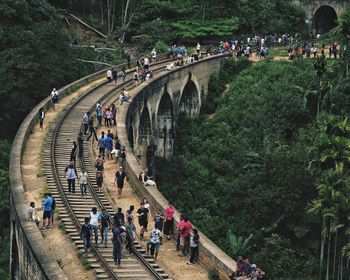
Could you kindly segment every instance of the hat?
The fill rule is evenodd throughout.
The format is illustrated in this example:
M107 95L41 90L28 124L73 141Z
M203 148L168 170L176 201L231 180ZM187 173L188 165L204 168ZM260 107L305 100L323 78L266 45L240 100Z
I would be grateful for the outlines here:
M251 266L252 268L256 268L258 266L256 264L252 264Z
M55 89L57 88L53 88L53 91L57 90Z

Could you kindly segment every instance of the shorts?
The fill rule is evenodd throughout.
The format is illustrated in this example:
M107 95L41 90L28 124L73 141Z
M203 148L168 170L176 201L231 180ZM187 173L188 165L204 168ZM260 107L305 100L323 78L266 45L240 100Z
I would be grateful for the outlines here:
M51 211L44 211L43 214L43 219L50 218L51 216Z
M147 243L147 246L154 246L156 252L159 252L160 250L160 243L153 243L150 239Z
M148 221L139 221L139 222L140 227L144 227L142 228L147 229L148 223Z

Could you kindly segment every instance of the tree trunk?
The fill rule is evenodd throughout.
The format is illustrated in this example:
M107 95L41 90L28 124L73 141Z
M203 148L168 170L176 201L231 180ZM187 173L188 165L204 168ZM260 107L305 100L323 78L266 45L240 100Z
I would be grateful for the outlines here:
M115 15L116 8L116 4L115 0L112 0L113 4L112 3L113 7L112 5L112 11L111 26L111 33L112 35L114 31Z
M329 280L329 271L330 261L330 257L331 251L330 253L331 247L331 231L332 223L332 219L331 217L329 224L328 238L327 251L327 261L326 276L326 280Z
M318 279L321 280L322 280L323 265L324 257L324 253L325 239L322 233L324 228L325 228L326 224L325 218L323 216L323 222L321 232L321 241L320 256L320 260L319 275Z
M100 4L101 16L101 26L103 29L104 21L104 15L103 4L103 0L100 0Z
M337 248L337 243L338 231L337 229L335 233L334 244L334 249L333 264L333 271L332 278L333 280L335 279L336 265Z
M107 34L109 38L111 34L111 25L110 27L111 21L111 11L110 0L107 0Z

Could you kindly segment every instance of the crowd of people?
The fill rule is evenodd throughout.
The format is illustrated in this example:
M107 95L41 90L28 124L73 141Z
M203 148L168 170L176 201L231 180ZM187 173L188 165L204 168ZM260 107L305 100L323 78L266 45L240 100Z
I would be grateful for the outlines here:
M242 256L238 256L236 260L237 268L237 270L228 277L232 280L263 280L267 279L267 277L266 273L259 268L256 264L251 264L249 259L247 258L243 258Z
M320 50L320 53L319 51L318 45L316 41L314 41L310 44L306 39L302 44L297 45L295 48L291 47L288 50L288 54L289 60L294 60L298 58L309 58L313 57L314 58L318 57L319 53L321 54L322 57L326 57L331 58L337 59L340 53L341 49L340 45L335 41L333 42L331 46L327 47L325 43L322 43Z
M93 237L95 245L103 244L106 248L109 244L108 233L112 232L113 257L116 265L120 268L122 255L122 247L125 245L129 252L132 253L132 245L136 237L135 219L137 219L140 228L139 233L140 240L144 240L148 254L157 259L163 239L163 231L168 240L173 233L173 218L175 211L172 205L168 206L163 214L160 210L155 211L152 228L149 232L150 212L151 206L145 198L140 205L139 209L134 213L135 208L132 204L125 214L120 207L114 215L110 215L106 210L93 207L81 226L80 235L83 241L85 253L88 253ZM80 197L87 196L89 176L84 167L77 171L77 157L82 161L84 153L84 142L94 138L97 144L98 155L94 162L96 185L96 191L102 191L105 176L104 165L106 161L114 161L117 165L114 182L117 190L117 199L121 198L126 178L126 174L124 170L124 164L127 154L126 148L112 132L113 127L117 125L117 107L113 104L105 108L97 102L95 109L97 124L90 112L86 112L82 117L83 130L78 135L76 140L72 141L72 146L69 156L69 163L64 170L67 183L67 194L76 195L76 182L80 187ZM175 229L176 249L181 255L190 254L189 264L194 263L198 250L191 248L198 248L199 238L198 231L194 228L191 235L192 226L188 219L182 218ZM42 208L36 207L34 202L30 203L28 210L28 219L36 223L41 230L48 230L53 224L53 219L55 208L55 201L51 194L47 193L42 203ZM138 61L133 78L135 85L140 81L148 80L154 76L150 68L150 59L143 57ZM156 186L156 182L152 178L150 171L146 168L139 174L140 181L146 186ZM107 71L108 84L117 84L117 69L115 68ZM131 100L127 88L123 87L119 97L120 105ZM54 88L51 94L52 107L55 111L58 101L58 91ZM45 116L43 107L39 113L39 125L42 130ZM156 54L154 49L151 54L152 62L156 61ZM38 210L43 210L43 220L41 221L38 214ZM101 131L98 136L97 131L98 127L104 127L106 131ZM122 69L122 77L125 82L125 69ZM42 227L39 226L42 221Z
M137 239L135 220L137 220L139 227L139 237L141 241L145 240L146 249L148 254L157 260L162 244L173 236L175 240L175 249L181 257L189 255L188 265L193 264L198 257L198 247L200 243L200 238L198 230L194 228L188 218L181 215L178 223L174 226L174 219L175 209L170 203L163 212L151 206L145 197L136 212L134 204L125 212L119 206L115 214L108 213L106 209L99 209L93 207L81 226L80 236L83 242L86 255L90 250L92 236L97 247L99 243L107 247L112 242L114 263L121 268L122 250L124 245L129 253L133 253L133 242ZM80 188L80 197L87 196L89 176L83 166L78 173L76 168L77 164L76 159L82 160L84 153L84 141L88 141L93 137L97 143L98 155L94 162L96 185L96 191L102 191L105 176L104 167L105 161L114 161L117 165L117 170L115 174L114 183L117 190L117 199L121 198L127 175L124 169L127 152L126 148L112 131L117 124L117 114L118 110L115 104L103 108L98 102L95 109L97 124L94 124L94 118L90 112L86 112L82 117L83 131L79 133L76 140L72 141L69 163L65 169L65 175L67 182L67 193L75 195L77 180ZM55 201L50 193L46 193L45 198L42 202L42 208L36 208L34 202L30 203L28 210L28 219L36 223L37 227L44 231L53 226L55 206ZM211 55L210 51L203 54L201 50L201 46L198 42L195 48L195 52L190 55L184 46L173 46L170 50L172 56L176 58L176 62L166 66L166 71L177 65L180 66L197 60L204 55ZM232 279L249 279L259 280L264 279L265 274L255 264L250 265L249 260L239 257L237 261L237 272L231 275ZM250 56L252 51L249 41L245 44L236 40L220 43L219 52L229 52L237 56ZM144 81L154 77L150 67L150 59L143 56L137 63L132 79L137 87L139 81ZM146 167L139 175L139 180L146 186L156 186L156 182L152 179L152 175ZM257 55L264 57L268 56L268 48L263 39L253 38L257 45ZM108 84L116 85L118 77L117 67L107 71L106 75ZM131 100L127 88L123 87L119 96L120 105ZM51 93L51 102L55 111L58 101L58 91L54 88ZM42 107L39 113L39 125L42 130L45 113ZM154 49L151 54L151 59L154 63L158 57ZM126 69L123 65L121 76L124 83L126 77ZM40 227L39 209L43 209L42 227ZM97 134L97 128L104 126L105 130ZM112 236L110 243L108 239L108 234L111 230ZM150 209L156 210L152 219ZM152 228L149 232L149 221L153 222Z

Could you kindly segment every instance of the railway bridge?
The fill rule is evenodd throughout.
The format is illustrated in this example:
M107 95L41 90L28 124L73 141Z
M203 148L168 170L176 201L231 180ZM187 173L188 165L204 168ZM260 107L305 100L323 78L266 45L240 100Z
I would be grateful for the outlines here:
M165 62L160 62L152 67L156 76L131 90L132 102L122 105L120 109L116 134L132 153L129 153L125 165L129 183L140 199L146 197L155 209L165 209L168 202L156 188L146 188L138 179L142 166L146 166L153 155L168 157L171 154L177 117L183 112L191 116L198 114L203 99L207 95L210 75L218 71L225 58L221 55L204 58L197 62L165 71ZM105 70L83 78L64 87L59 90L60 99L70 95L82 88L90 88L67 105L57 117L49 131L46 141L47 153L44 157L46 181L55 198L59 214L71 239L75 243L77 250L82 250L82 241L78 234L80 226L89 211L87 206L78 202L77 198L68 193L63 173L65 153L70 145L66 140L68 136L72 140L81 128L82 113L89 109L93 113L96 102L100 102L105 107L118 100L120 89L126 85L132 87L132 69L128 73L126 84L111 87L105 84ZM34 223L28 221L26 192L21 165L25 149L31 133L38 121L37 115L40 108L50 109L50 98L48 97L36 106L27 116L20 127L13 143L10 160L11 206L11 279L68 279L59 266L55 258L46 247L43 237ZM222 279L227 279L227 275L235 269L235 262L204 235L201 233L200 264L207 269L213 268L219 271ZM93 267L96 267L96 278L101 279L124 279L121 271L117 270L111 259L112 254L94 246L90 258L94 260ZM150 278L141 279L170 279L171 275L167 275L145 252L138 244L133 251L141 263L136 270L143 271L138 277L150 274ZM105 193L97 190L95 180L90 180L88 195L85 199L91 205L116 211L109 203ZM91 162L87 157L77 163L77 169L88 169L93 174ZM174 218L178 223L180 214L178 211ZM127 274L132 275L133 271L126 271ZM141 268L142 262L145 268Z

